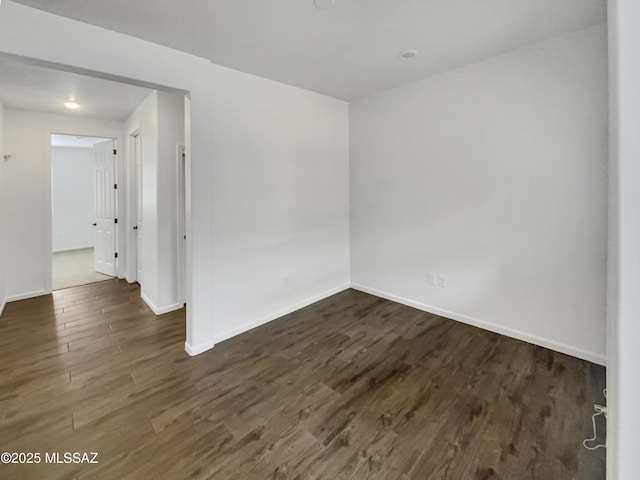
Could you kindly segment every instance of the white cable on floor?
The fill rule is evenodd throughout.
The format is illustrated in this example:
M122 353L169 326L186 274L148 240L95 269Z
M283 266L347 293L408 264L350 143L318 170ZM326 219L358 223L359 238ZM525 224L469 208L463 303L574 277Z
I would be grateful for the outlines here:
M606 448L606 444L599 444L591 447L586 444L597 440L596 419L597 416L604 415L607 419L607 408L608 407L596 404L594 406L595 413L592 416L592 422L594 434L593 438L583 440L583 446L588 450L593 451L599 448ZM607 394L606 388L603 392L606 400Z

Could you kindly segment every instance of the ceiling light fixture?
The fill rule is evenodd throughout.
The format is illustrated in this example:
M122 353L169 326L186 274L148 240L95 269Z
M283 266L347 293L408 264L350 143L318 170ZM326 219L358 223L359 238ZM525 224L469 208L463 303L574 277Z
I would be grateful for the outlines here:
M418 51L416 50L411 50L404 52L399 55L399 58L405 60L411 59L415 58L418 54Z
M313 3L316 8L323 10L328 10L336 6L336 4L338 0L313 0Z
M79 108L80 106L79 104L72 101L66 101L68 102L64 102L64 106L69 109L73 109L74 110Z

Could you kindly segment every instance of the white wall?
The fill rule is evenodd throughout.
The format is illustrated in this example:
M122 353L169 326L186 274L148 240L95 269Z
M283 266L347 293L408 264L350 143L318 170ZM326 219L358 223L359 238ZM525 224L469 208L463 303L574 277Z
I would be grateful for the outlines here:
M3 138L4 108L2 103L0 101L0 225L3 225L7 215L7 204L4 195L4 183L2 180L5 175L4 171L6 162L3 157L5 153ZM4 226L0 230L0 316L4 309L6 301L6 246L6 230Z
M640 479L637 439L640 428L640 377L637 372L640 365L640 294L640 189L637 182L640 176L640 56L638 56L640 3L635 0L610 0L609 5L610 62L611 156L609 175L609 230L608 363L607 478L614 480Z
M234 71L227 70L214 75L212 89L224 93L214 97L213 111L225 114L216 116L211 134L214 157L212 191L212 242L213 246L212 289L215 342L346 287L349 282L348 106L345 102Z
M94 154L93 149L82 148L52 147L51 152L52 176L52 246L54 252L94 247L94 228L91 223L95 222L94 191Z
M603 364L605 359L606 204L607 152L607 63L605 26L597 26L353 102L350 111L351 145L351 267L352 281L360 287L428 310ZM428 285L428 271L447 275L447 288Z
M129 224L135 224L136 210L135 201L136 197L135 170L132 134L139 133L141 140L142 168L142 243L142 271L144 279L141 283L142 297L156 313L164 312L183 307L178 303L177 236L177 145L184 144L184 95L153 91L126 121L128 170L131 177L127 187L129 201ZM136 249L136 236L134 231L128 227L128 251L133 253ZM135 277L136 271L134 256L130 254L127 276L132 281Z
M6 250L10 252L6 257L7 297L12 300L45 293L51 289L51 255L52 249L50 203L51 196L50 133L57 133L109 137L121 142L123 124L116 122L5 109L4 120L4 151L12 155L11 161L5 162L1 181L4 191L4 199L10 208L6 208L3 227L6 237Z

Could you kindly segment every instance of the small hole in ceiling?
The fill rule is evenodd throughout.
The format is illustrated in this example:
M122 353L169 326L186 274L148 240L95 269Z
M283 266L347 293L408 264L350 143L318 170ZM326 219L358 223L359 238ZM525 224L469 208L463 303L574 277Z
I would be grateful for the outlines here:
M418 55L418 51L416 50L410 50L405 52L404 52L399 55L399 58L405 60L414 58Z

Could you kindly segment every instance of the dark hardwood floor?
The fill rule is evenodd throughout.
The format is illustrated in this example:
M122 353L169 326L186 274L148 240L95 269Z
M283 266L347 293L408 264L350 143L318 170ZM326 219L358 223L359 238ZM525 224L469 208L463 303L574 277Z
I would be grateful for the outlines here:
M58 291L52 295L8 304L0 322L0 452L39 452L43 457L40 464L0 465L1 479L307 479L592 480L605 478L604 449L589 453L580 443L591 434L592 403L604 403L605 369L593 364L351 290L342 293L222 343L196 358L184 353L185 325L184 310L156 318L140 300L138 288L123 281L110 281ZM97 464L44 464L44 452L83 452L98 452Z

